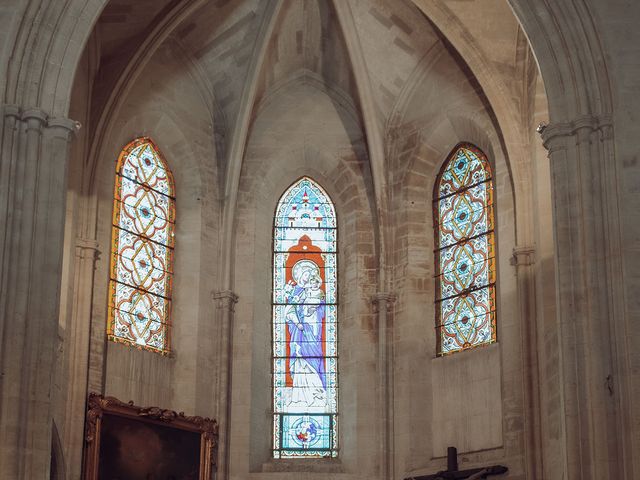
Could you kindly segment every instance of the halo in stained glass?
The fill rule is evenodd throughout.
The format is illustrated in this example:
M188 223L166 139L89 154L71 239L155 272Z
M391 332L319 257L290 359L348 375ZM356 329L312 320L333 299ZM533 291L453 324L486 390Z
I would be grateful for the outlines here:
M107 334L110 340L162 353L169 353L169 332L173 270L174 229L175 225L175 200L173 179L170 170L155 144L147 136L133 141L124 148L117 162L113 214L109 298L109 312Z
M437 355L444 355L495 342L496 338L496 284L493 194L493 183L490 164L483 152L473 145L464 143L457 146L442 167L434 191L434 217L435 239Z
M326 192L310 178L304 176L288 188L277 205L274 223L272 344L273 352L273 458L337 457L337 399L338 395L337 344L337 226L334 206Z

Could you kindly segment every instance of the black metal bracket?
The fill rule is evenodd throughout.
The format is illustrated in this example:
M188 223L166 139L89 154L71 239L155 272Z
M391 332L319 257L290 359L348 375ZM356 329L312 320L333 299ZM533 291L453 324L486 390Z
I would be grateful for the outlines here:
M433 474L407 478L404 480L462 480L472 478L485 479L490 476L501 475L508 472L508 468L504 466L500 465L470 469L458 471L457 450L455 447L448 447L447 452L447 470Z

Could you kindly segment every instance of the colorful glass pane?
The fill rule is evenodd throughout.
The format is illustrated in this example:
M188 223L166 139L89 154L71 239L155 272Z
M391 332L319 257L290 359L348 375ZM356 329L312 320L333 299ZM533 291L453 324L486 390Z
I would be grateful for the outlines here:
M454 151L442 168L435 190L434 207L436 283L436 301L438 354L443 355L494 342L496 338L495 286L495 259L493 189L490 165L485 155L477 148L468 144L461 144Z
M337 340L337 233L335 209L326 192L310 178L304 177L292 185L282 196L277 206L274 224L272 344L273 348L273 458L324 457L337 457L337 401L338 397Z
M149 138L140 138L127 145L122 151L117 164L114 198L109 298L108 338L113 341L131 344L146 349L165 353L169 353L169 321L171 306L175 213L174 189L172 176L158 149Z

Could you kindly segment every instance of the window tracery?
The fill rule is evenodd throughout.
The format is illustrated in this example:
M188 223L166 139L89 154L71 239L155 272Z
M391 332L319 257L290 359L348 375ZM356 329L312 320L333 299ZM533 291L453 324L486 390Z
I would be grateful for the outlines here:
M175 215L175 198L173 177L158 148L148 137L133 140L122 150L117 163L114 196L110 268L108 324L107 329L108 338L112 341L134 345L141 348L166 354L170 349L169 335L172 294Z
M457 146L444 164L438 177L434 191L434 207L436 296L437 355L444 355L495 342L496 338L496 285L493 188L491 167L485 155L475 146L465 143Z

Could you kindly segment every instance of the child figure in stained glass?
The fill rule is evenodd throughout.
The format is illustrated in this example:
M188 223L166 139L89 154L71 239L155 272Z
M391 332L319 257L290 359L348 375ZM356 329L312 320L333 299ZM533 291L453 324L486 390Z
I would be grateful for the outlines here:
M290 286L290 292L287 298L288 307L285 315L290 336L290 348L289 369L293 382L289 400L289 406L300 412L322 411L326 404L326 384L325 363L322 345L322 330L325 313L325 304L324 293L321 288L322 281L318 267L315 263L309 260L301 260L294 265L291 275L296 283Z

